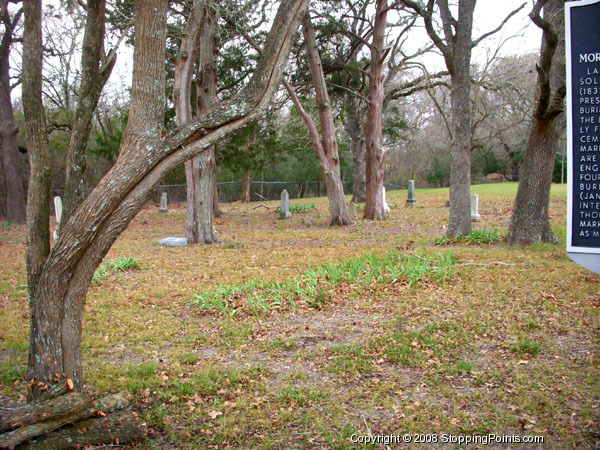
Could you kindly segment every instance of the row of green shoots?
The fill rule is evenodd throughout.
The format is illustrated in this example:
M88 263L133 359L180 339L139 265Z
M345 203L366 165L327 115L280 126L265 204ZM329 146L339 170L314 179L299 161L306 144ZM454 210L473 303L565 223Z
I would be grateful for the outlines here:
M200 310L232 317L239 313L244 313L256 315L265 315L275 310L281 310L288 307L295 311L300 302L318 309L325 303L331 300L337 288L343 285L350 285L358 291L365 286L371 286L402 283L412 286L426 279L431 282L442 283L453 273L456 260L451 252L439 253L429 256L418 255L413 253L402 255L395 251L382 256L371 254L349 259L341 263L329 263L308 269L300 278L282 282L260 280L256 279L239 285L223 285L209 292L194 295L193 304L197 305Z

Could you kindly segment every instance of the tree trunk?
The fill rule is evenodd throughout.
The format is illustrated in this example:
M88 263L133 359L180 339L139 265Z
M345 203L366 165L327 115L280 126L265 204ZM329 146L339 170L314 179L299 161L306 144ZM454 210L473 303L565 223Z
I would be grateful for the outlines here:
M10 221L20 223L25 223L26 219L25 191L21 172L17 136L18 130L14 118L10 96L8 70L5 76L3 67L0 68L0 148L2 151L2 159L4 174L4 179L6 190L6 218Z
M87 163L87 155L88 143L92 127L92 119L104 86L107 82L116 60L116 54L112 51L103 66L102 62L104 49L105 21L105 0L89 0L86 7L86 20L82 51L82 64L81 79L75 116L71 124L72 131L70 137L67 156L65 189L63 197L63 208L62 219L63 223L68 218L81 202L85 195L85 171Z
M341 178L339 153L331 103L327 89L323 68L316 41L315 33L310 16L307 12L303 20L302 30L306 45L306 50L311 71L311 75L315 91L321 127L323 153L318 153L330 208L330 226L337 225L344 226L354 224L345 198L343 184Z
M511 218L507 240L511 244L520 245L543 242L558 242L552 230L549 221L549 201L554 165L554 159L557 148L558 134L552 121L535 120L530 133L523 162L521 168L521 175L513 213Z
M214 183L216 168L213 145L211 148L186 163L186 181L188 190L186 228L185 234L189 243L203 243L207 244L220 243L221 241L216 235L213 225L213 219ZM196 82L197 104L196 113L200 114L208 110L210 106L216 99L217 84L215 32L216 16L213 8L206 7L199 31L198 60L198 73Z
M17 138L18 129L14 118L11 98L10 75L10 50L13 40L13 33L21 14L17 14L11 19L7 9L4 17L0 17L5 29L0 44L0 149L2 153L2 161L4 173L4 180L6 191L6 214L7 220L19 223L26 223L25 191L21 172Z
M365 176L366 172L365 153L366 153L365 140L362 130L357 102L352 98L347 100L346 115L347 113L345 129L351 140L351 149L353 157L353 193L352 202L359 203L366 201L366 185Z
M564 0L549 0L544 7L544 20L539 15L539 1L530 16L535 23L543 29L543 35L539 61L537 66L538 74L534 117L522 165L519 174L519 185L507 236L508 244L522 245L543 242L557 243L557 239L551 228L549 218L549 207L554 161L558 143L557 118L561 117L564 107L565 85L564 36Z
M251 173L249 169L244 169L242 174L241 189L241 194L240 201L244 203L250 202L250 195L251 177Z
M188 183L187 208L185 237L188 239L188 243L198 243L211 244L223 242L216 235L213 224L214 175L215 171L214 152L214 146L210 146L208 150L186 162L186 172Z
M25 18L23 52L23 80L22 93L30 171L27 206L27 278L30 314L30 345L28 379L32 380L31 387L33 393L42 393L46 386L42 380L51 380L54 373L62 373L60 361L62 360L61 341L59 332L61 311L47 305L48 299L41 293L40 280L43 274L44 264L49 253L49 220L50 188L51 182L45 118L42 101L42 27L41 0L24 2L24 12ZM39 363L47 360L47 364Z
M384 82L383 66L385 58L385 36L388 5L386 0L376 0L375 22L373 32L373 40L370 47L371 53L371 61L369 77L369 101L365 134L366 142L366 200L364 218L371 220L386 220L386 214L383 202L383 188L386 152L383 146L383 120Z
M213 179L213 216L217 218L222 216L223 214L220 208L219 194L217 180L217 168L215 163L213 171L214 172ZM216 162L216 157L215 160Z
M447 236L454 237L471 233L470 193L471 177L471 97L470 65L471 57L473 16L476 0L459 0L459 17L455 29L455 35L452 40L449 32L446 38L446 42L452 42L451 49L451 55L446 57L446 63L451 76L451 127L452 131L450 189L450 209Z
M28 272L28 286L31 309L30 346L28 377L33 397L38 397L48 385L55 385L55 373L71 378L77 390L81 390L83 384L81 362L81 330L85 296L94 272L114 242L145 203L152 189L166 173L206 149L224 136L261 117L279 85L295 34L308 0L282 0L256 70L245 89L236 97L213 106L205 113L161 138L165 104L165 53L167 0L137 0L133 80L128 123L124 133L118 160L66 222L52 251L47 257L44 251L49 246L48 213L49 197L45 202L33 201L32 205L45 205L45 235L43 223L28 205ZM37 151L38 136L45 138L45 127L36 127L43 119L41 107L41 69L41 2L32 0L24 3L26 16L24 52L24 81L23 92L26 121L34 133L28 133L34 178L44 173L43 152ZM44 184L34 181L29 196L42 196Z
M460 69L452 79L451 100L452 122L453 137L451 147L450 199L449 221L447 235L454 237L471 233L470 191L471 177L471 132L470 125L471 119L469 67Z

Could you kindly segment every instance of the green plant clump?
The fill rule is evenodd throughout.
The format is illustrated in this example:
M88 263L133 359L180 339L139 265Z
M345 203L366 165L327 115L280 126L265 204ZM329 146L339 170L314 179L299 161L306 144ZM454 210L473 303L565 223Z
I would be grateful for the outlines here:
M445 235L436 239L435 244L440 246L445 245L457 244L476 245L489 245L497 242L501 239L499 233L495 230L488 230L484 229L474 231L466 235L461 235L454 237L450 237Z
M110 275L117 272L124 272L132 270L135 270L140 268L137 258L133 257L119 257L116 261L105 263L98 268L94 274L92 282L94 284L98 284L99 282L104 280Z
M317 309L332 299L335 289L343 283L351 284L357 289L365 284L375 283L382 285L404 282L411 286L426 278L437 283L443 283L453 272L455 259L451 252L428 257L412 254L400 256L396 251L383 256L372 254L350 259L342 263L330 263L308 269L301 278L286 282L263 281L256 279L236 286L220 286L214 290L201 294L194 294L192 304L198 305L200 309L209 313L218 313L232 318L241 310L257 316L283 309L287 304L295 311L297 301Z
M317 208L315 204L311 203L306 203L308 204L298 205L289 205L289 210L290 212L299 213L308 212L312 210L316 210ZM280 208L278 206L277 211L280 211Z

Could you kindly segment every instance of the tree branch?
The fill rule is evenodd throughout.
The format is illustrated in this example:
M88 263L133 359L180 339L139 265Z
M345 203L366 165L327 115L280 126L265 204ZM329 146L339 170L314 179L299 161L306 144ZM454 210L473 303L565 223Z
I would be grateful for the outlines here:
M479 43L488 37L496 33L503 28L510 18L516 14L526 6L526 3L523 3L517 8L508 14L504 19L499 25L499 26L491 31L484 34L472 42L471 47L472 48L476 47Z

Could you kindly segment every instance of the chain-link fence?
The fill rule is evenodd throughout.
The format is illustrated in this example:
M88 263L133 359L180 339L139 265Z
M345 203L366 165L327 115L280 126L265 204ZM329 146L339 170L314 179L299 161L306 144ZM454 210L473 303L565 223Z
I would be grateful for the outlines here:
M326 196L324 181L289 182L271 181L252 181L250 188L250 201L264 201L280 199L282 190L286 189L292 199L317 197ZM149 201L159 204L161 192L166 192L170 204L186 202L186 185L181 183L176 185L157 185L150 194ZM241 196L242 185L240 181L218 182L219 202L226 203L238 201ZM6 216L6 192L0 192L0 215ZM385 183L386 190L406 189L406 187L390 183ZM63 195L63 189L52 189L51 198ZM347 194L352 193L351 183L344 183L344 189ZM55 209L51 200L51 211Z

